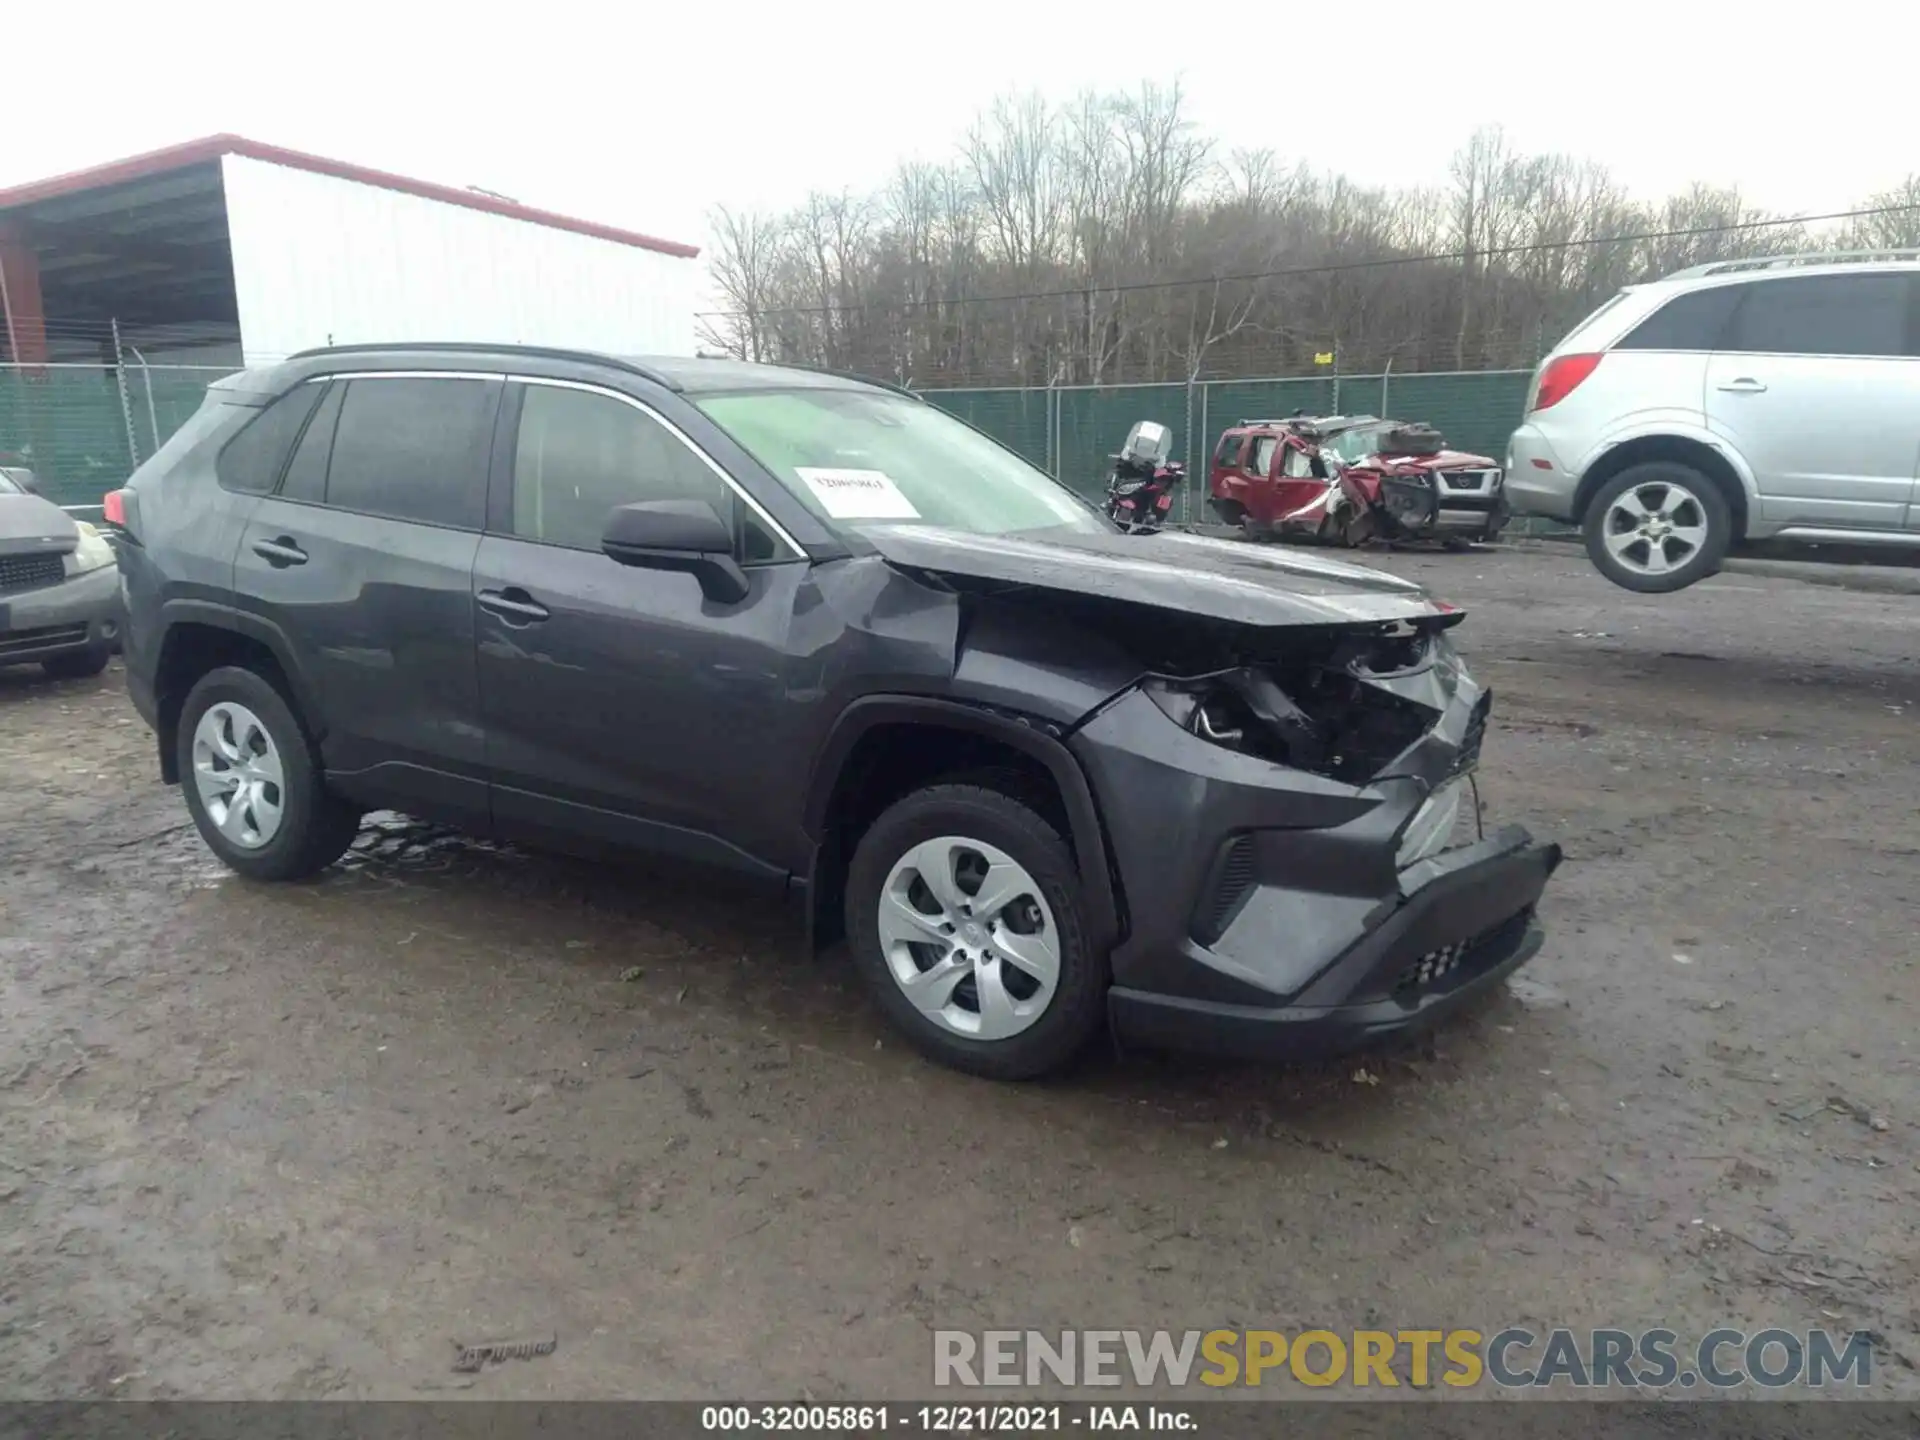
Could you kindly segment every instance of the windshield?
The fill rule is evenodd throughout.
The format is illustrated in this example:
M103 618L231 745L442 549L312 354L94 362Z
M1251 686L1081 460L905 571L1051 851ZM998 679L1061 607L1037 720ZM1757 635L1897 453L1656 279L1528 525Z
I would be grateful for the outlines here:
M28 493L26 487L15 479L13 472L5 468L0 468L0 494L17 494Z
M933 406L902 395L862 390L811 389L802 391L757 391L692 397L700 408L766 467L813 512L826 520L859 526L862 522L920 523L986 535L1068 527L1098 534L1112 529L1088 504L1027 462Z
M1344 464L1352 464L1368 458L1379 452L1384 433L1390 426L1383 424L1361 425L1344 431L1323 442L1321 447L1323 451L1336 457Z

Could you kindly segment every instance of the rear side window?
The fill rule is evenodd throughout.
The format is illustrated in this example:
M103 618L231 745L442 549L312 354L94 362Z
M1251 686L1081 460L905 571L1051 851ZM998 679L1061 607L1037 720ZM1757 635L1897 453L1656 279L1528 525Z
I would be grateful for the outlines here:
M346 385L327 471L326 505L434 525L478 530L483 524L492 423L499 385L481 379L406 378L351 379Z
M1270 474L1278 439L1274 436L1259 436L1254 439L1250 461L1247 467L1253 474L1264 477Z
M1216 455L1216 463L1222 466L1231 467L1238 465L1246 437L1242 434L1229 433L1222 437Z
M215 464L220 484L227 489L248 493L268 493L278 485L289 456L325 386L308 382L276 400L252 418L223 448Z
M1720 348L1730 319L1749 286L1733 284L1686 292L1675 296L1617 343L1616 350L1712 351Z
M1908 354L1909 278L1896 272L1773 279L1748 285L1746 297L1734 315L1723 349L1737 352L1843 356L1898 356Z

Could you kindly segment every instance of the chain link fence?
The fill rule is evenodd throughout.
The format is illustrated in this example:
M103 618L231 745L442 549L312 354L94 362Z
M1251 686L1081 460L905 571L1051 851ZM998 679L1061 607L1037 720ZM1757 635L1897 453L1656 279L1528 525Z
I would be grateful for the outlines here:
M117 487L198 409L209 383L232 370L227 366L149 366L129 361L118 365L69 363L0 366L0 463L24 465L35 473L43 494L54 502L82 512L98 506L105 491Z
M1185 459L1191 481L1181 519L1202 519L1208 458L1221 431L1243 419L1307 413L1367 413L1434 424L1456 448L1500 457L1524 410L1529 370L1309 376L1090 386L925 389L923 397L994 437L1082 494L1097 498L1104 491L1110 459L1135 421L1166 423L1174 435L1173 455ZM231 366L147 365L128 360L115 364L0 365L0 463L23 463L35 472L48 499L78 510L94 507L196 411L210 382L231 371Z
M1086 387L929 389L921 392L926 399L993 436L1083 495L1103 495L1112 456L1136 421L1149 420L1168 425L1174 437L1173 454L1186 460L1190 482L1183 519L1202 519L1207 463L1221 431L1245 419L1282 417L1294 414L1369 414L1436 425L1454 448L1503 459L1508 438L1524 414L1530 370L1494 370L1476 372L1308 376Z

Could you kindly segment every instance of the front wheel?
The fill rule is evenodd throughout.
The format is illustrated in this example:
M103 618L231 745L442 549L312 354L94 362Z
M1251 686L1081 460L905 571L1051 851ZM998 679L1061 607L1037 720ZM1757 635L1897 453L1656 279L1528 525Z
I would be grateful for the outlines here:
M1595 567L1616 585L1641 593L1668 593L1685 588L1718 571L1732 538L1732 515L1723 494L1709 477L1690 466L1671 461L1654 461L1628 467L1602 486L1587 509L1584 527L1586 548Z
M1050 823L1029 806L996 788L952 782L917 791L890 806L860 840L847 876L846 927L855 963L879 1007L922 1053L955 1069L997 1080L1030 1079L1061 1069L1073 1060L1101 1025L1106 984L1105 960L1089 948L1081 886L1069 848Z

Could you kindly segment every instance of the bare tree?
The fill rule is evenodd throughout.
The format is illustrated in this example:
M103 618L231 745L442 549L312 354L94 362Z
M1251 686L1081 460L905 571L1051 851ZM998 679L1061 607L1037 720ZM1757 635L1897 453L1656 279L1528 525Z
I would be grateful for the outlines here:
M728 304L727 312L702 317L701 339L740 359L759 361L771 358L765 324L766 312L782 298L777 283L784 223L758 214L737 214L721 206L713 212L712 222L718 241L710 267L715 286Z
M1842 241L1848 248L1879 249L1920 247L1920 172L1909 176L1896 187L1872 195L1861 209L1889 212L1858 217L1850 222Z
M734 355L859 369L923 387L1190 380L1196 376L1312 374L1315 355L1333 348L1343 371L1532 366L1549 343L1623 285L1698 263L1835 241L1870 247L1920 243L1920 174L1881 194L1865 208L1884 210L1827 237L1748 205L1737 192L1696 185L1651 206L1626 196L1603 167L1568 156L1522 154L1495 128L1476 133L1452 160L1445 187L1387 191L1282 162L1272 151L1236 151L1217 164L1210 142L1191 125L1179 87L1149 84L1127 93L1085 93L1055 110L1034 96L1000 98L968 130L950 163L903 165L875 195L816 194L780 217L716 212L713 278L726 310L703 320L702 339Z

